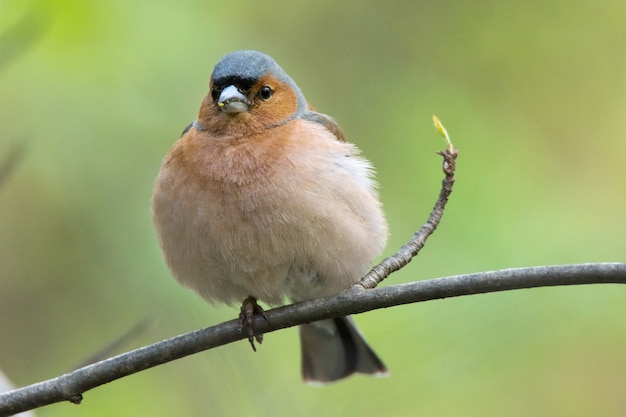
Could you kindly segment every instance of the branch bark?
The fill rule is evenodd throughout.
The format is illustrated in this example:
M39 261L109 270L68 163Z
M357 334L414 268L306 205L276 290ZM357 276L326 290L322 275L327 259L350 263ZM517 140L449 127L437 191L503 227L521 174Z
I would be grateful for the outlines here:
M626 263L600 263L511 269L454 276L366 290L358 286L334 296L280 307L266 312L269 322L257 316L254 329L265 334L281 329L319 320L399 305L451 297L537 287L607 283L626 284ZM84 392L113 380L199 352L246 338L246 334L241 332L238 320L233 320L178 336L107 359L55 378L5 393L0 395L0 416L6 416L56 402L65 401L79 403Z
M626 264L620 263L570 265L512 269L455 276L380 288L374 288L390 274L408 264L424 245L426 240L437 227L454 183L454 174L458 152L451 144L443 126L435 117L435 124L448 144L446 150L438 153L444 158L443 169L445 175L439 197L427 221L399 251L376 266L358 283L348 291L329 297L280 307L266 312L268 320L257 317L253 328L261 334L314 321L353 314L399 305L457 296L536 287L601 283L617 283L626 284ZM0 395L0 417L6 416L61 401L81 402L83 393L93 388L126 376L202 351L247 338L247 334L241 331L239 320L232 320L221 324L174 337L81 368L61 376Z

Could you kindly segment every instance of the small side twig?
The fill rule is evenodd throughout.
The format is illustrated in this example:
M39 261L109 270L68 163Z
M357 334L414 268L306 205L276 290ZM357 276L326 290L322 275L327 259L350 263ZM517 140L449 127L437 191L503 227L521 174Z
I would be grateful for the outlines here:
M13 173L21 161L25 154L26 146L22 143L14 146L4 158L0 164L0 188L7 183L8 179Z
M123 334L98 350L73 367L73 370L75 370L100 361L110 356L141 334L145 332L148 327L152 324L152 321L146 318L135 324Z
M456 161L458 154L458 149L453 146L449 136L444 126L436 116L433 116L434 125L447 144L446 149L436 153L442 156L444 160L442 168L445 175L438 198L425 224L416 232L408 243L404 245L393 255L384 259L377 265L356 284L354 288L370 289L374 288L387 277L392 273L407 265L419 252L424 246L427 239L436 229L442 217L446 204L451 193L455 180Z

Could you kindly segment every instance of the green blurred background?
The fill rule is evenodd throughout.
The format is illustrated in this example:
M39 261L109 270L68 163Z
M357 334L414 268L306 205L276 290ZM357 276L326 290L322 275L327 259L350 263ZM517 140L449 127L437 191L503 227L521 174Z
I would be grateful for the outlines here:
M441 225L417 259L388 280L388 284L505 267L625 260L626 242L626 1L480 1L295 2L291 0L213 2L194 0L172 2L59 0L55 1L0 0L0 162L21 149L15 168L0 186L0 368L20 386L62 374L144 318L152 325L124 348L129 349L235 317L236 309L210 306L172 279L160 255L150 217L151 188L163 156L196 113L215 61L235 49L259 49L273 56L294 78L317 109L336 118L348 136L376 166L391 233L387 256L405 242L425 219L437 195L442 175L437 151L445 146L431 125L431 114L439 115L460 150L456 187ZM625 416L626 408L626 290L616 284L528 290L435 301L372 312L356 317L361 328L393 373L390 379L354 378L326 388L309 388L300 382L297 331L293 329L270 334L256 355L244 341L203 353L120 380L86 393L83 405L58 404L38 410L38 416L239 416L244 415L357 416Z

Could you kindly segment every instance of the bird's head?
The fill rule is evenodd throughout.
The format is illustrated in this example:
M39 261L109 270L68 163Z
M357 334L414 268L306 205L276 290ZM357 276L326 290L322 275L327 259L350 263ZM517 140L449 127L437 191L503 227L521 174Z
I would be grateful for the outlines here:
M284 124L304 114L307 110L307 102L297 85L273 59L267 55L256 51L237 51L226 55L216 65L211 78L209 91L202 104L198 120L200 127L209 131L214 135L239 136L252 134Z

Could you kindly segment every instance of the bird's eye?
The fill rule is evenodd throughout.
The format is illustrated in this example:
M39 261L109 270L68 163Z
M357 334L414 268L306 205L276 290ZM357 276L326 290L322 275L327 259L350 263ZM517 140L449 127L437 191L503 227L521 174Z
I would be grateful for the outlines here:
M211 95L213 102L216 102L219 98L219 92L217 88L212 88L211 91Z
M265 101L269 100L272 96L274 91L273 91L271 87L267 86L263 86L259 91L258 96L264 101Z

